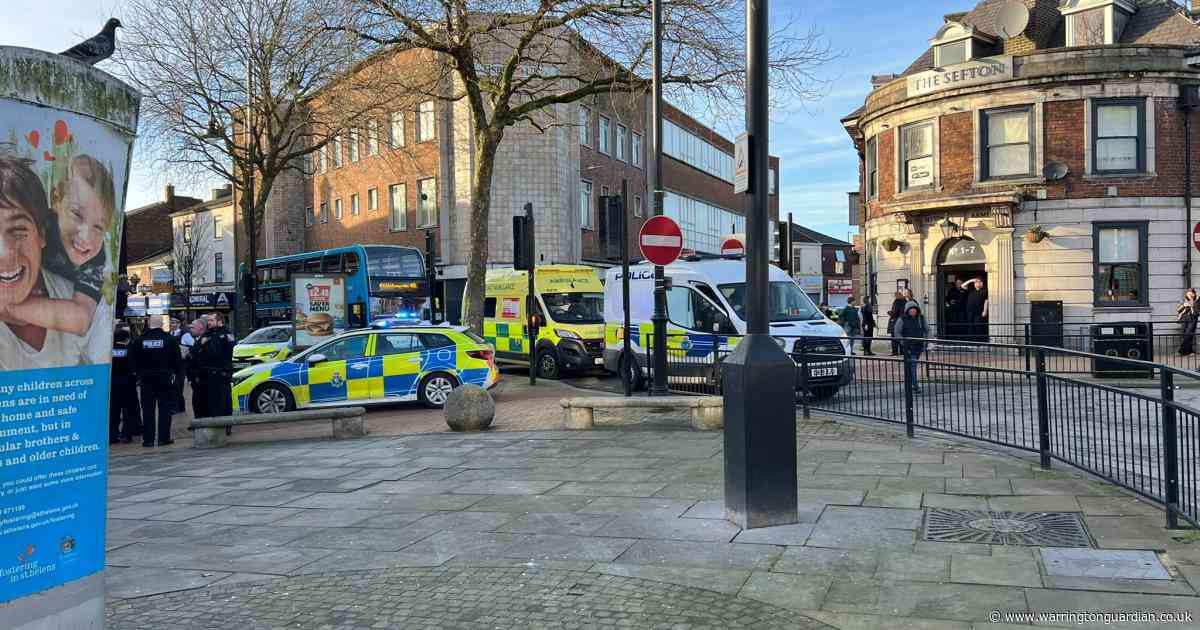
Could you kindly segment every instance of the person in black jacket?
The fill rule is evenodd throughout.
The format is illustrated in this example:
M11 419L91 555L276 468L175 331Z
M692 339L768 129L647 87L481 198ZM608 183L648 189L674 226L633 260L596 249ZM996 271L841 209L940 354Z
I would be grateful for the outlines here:
M207 380L203 376L199 363L199 358L201 351L200 341L207 332L207 320L200 318L189 323L188 332L192 340L184 366L186 375L191 385L193 418L199 418L211 416L207 408L208 395L205 386Z
M904 313L904 308L906 303L911 300L911 291L907 289L901 289L896 292L892 305L888 312L889 319L887 329L888 335L893 338L891 356L900 356L900 345L895 339L895 326Z
M133 435L142 433L137 389L137 383L135 367L129 354L130 336L129 329L121 328L115 331L111 359L111 378L109 443L130 443Z
M868 298L861 309L861 317L863 336L862 346L863 354L869 356L873 355L872 346L872 338L875 332L876 324L874 313L874 303L872 299Z
M952 284L946 289L946 296L945 311L947 321L944 331L945 337L949 339L961 339L965 337L964 331L966 299L966 291L963 286L963 281L957 277Z
M225 325L223 318L219 313L210 313L206 318L208 322L208 331L196 343L192 351L196 356L196 366L200 373L205 393L205 412L212 417L232 415L231 380L233 371L232 358L235 338Z
M151 327L144 332L141 338L134 342L130 350L141 385L141 394L143 425L143 447L164 446L175 442L171 437L171 418L174 405L174 392L173 379L180 369L181 363L180 349L175 338L161 328Z
M906 365L909 384L915 393L921 393L917 380L918 359L924 351L928 332L928 327L918 302L910 301L905 304L904 313L896 324L895 331L895 336L902 346Z

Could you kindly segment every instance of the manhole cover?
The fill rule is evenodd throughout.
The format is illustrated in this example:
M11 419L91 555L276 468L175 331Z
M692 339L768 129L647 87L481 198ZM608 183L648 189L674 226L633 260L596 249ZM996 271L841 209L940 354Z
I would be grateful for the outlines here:
M1047 575L1070 577L1116 579L1171 580L1170 574L1153 551L1135 550L1107 550L1063 548L1041 549L1040 551Z
M926 510L926 515L922 538L929 541L1057 547L1091 547L1092 543L1078 514L1062 512L996 512L931 508Z

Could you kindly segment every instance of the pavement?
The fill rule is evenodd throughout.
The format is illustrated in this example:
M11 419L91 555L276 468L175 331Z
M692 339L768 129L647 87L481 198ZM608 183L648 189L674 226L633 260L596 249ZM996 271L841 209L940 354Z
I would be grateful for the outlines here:
M371 438L333 441L319 424L271 433L239 429L227 449L115 448L110 459L108 545L109 628L489 628L560 627L1000 629L1029 626L1030 621L1004 615L1053 612L1072 613L1036 625L1067 627L1200 628L1200 535L1164 529L1162 511L1106 483L1062 467L1043 472L1030 457L921 432L912 440L890 426L822 416L798 422L798 524L743 531L723 519L722 435L692 430L684 412L599 418L596 431L559 431L557 398L576 390L564 383L539 384L536 393L509 377L499 393L495 430L477 434L449 434L437 413L402 407L370 412ZM1093 615L1132 613L1134 622Z

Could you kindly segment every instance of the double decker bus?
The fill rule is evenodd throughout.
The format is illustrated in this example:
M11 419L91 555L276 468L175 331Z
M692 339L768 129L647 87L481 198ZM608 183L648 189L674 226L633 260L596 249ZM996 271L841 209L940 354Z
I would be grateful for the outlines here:
M295 273L342 273L347 275L346 295L349 328L364 327L370 322L381 317L396 315L428 319L429 293L424 256L419 249L405 246L356 244L342 247L258 260L255 329L273 322L292 321L291 275Z

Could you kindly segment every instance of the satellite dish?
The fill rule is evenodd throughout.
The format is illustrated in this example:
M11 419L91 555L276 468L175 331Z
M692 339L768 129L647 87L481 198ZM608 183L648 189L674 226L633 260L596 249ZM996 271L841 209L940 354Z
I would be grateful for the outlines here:
M1045 179L1049 181L1057 181L1063 179L1069 172L1069 168L1064 162L1052 161L1045 165L1043 173Z
M1029 10L1022 1L1012 0L1000 6L996 19L996 24L1001 38L1008 39L1021 34L1028 25L1029 17Z

